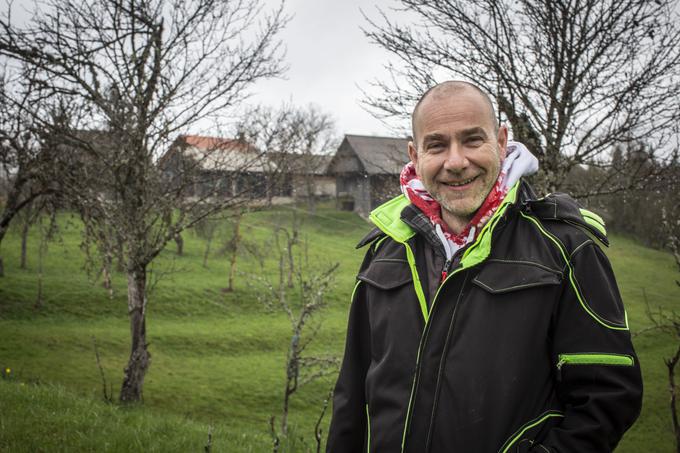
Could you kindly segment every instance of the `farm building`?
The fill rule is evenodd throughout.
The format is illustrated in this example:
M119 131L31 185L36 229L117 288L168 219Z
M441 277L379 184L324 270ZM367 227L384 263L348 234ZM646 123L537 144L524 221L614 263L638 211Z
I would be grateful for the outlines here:
M282 181L289 187L288 191L294 199L308 198L310 195L316 198L330 198L335 196L336 188L336 184L335 177L327 174L327 168L333 156L329 155L302 153L269 153L268 156L271 161L280 168L287 177Z
M276 171L257 149L241 140L192 135L181 135L174 141L164 156L160 159L159 164L167 178L177 184L182 184L186 181L191 181L192 186L186 188L186 195L200 197L212 192L217 184L217 193L224 196L252 198L263 198L267 196L267 177ZM187 179L182 176L191 175Z
M184 135L178 137L160 160L159 164L168 178L178 184L183 183L181 176L185 172L191 173L191 178L183 178L195 181L192 187L187 188L187 196L202 196L212 191L217 183L219 195L257 199L271 199L276 197L278 202L288 202L295 199L308 197L310 193L315 197L335 197L335 177L326 174L326 169L332 156L300 153L263 153L242 140L192 135Z
M407 150L408 138L381 137L354 135L346 135L328 166L328 174L336 177L336 194L339 207L346 210L352 210L363 216L367 216L371 210L400 193L399 184L399 175L404 165L409 161Z

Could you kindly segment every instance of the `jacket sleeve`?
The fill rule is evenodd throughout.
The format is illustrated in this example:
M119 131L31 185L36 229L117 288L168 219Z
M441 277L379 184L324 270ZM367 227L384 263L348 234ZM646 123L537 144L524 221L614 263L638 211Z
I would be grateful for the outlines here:
M367 422L365 388L365 379L370 360L370 346L368 314L365 297L365 283L358 282L353 294L350 312L344 357L333 396L333 409L327 444L327 453L351 453L365 451L367 439Z
M543 452L609 452L614 449L626 430L630 427L639 415L642 399L642 382L639 364L632 345L626 316L610 263L598 245L589 240L574 251L565 270L565 284L563 292L554 314L552 353L558 397L564 405L564 417L560 423L550 430L540 444L535 444L532 451Z

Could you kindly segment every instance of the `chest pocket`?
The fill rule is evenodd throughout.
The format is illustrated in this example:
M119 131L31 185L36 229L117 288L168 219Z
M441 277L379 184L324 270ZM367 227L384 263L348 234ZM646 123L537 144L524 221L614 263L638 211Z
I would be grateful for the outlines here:
M523 261L501 260L489 259L482 269L473 280L473 283L488 292L494 294L501 294L520 290L549 285L557 285L561 283L563 275L561 271L550 268L541 264L528 261Z
M358 275L358 279L378 288L382 290L390 290L398 288L412 281L412 275L407 261L402 259L391 258L375 259L367 269Z

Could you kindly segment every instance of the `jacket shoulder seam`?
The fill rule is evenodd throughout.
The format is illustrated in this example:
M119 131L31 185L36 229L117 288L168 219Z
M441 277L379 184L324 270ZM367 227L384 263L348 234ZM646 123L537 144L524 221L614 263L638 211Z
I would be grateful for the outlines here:
M594 245L594 241L589 238L576 247L574 249L571 253L569 257L570 262L572 261L575 256L576 255L586 247L586 246L591 244Z

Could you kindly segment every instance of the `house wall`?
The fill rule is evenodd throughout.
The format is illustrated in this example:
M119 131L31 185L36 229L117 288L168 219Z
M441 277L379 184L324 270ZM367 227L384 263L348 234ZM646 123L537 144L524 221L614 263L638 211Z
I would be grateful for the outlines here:
M335 196L336 192L336 178L333 176L320 175L315 177L317 186L316 187L316 195L323 197L331 197Z
M216 196L230 197L237 196L251 199L266 198L266 186L262 174L253 172L228 172L202 171L199 177L193 187L187 195L192 196L204 197L214 193Z
M313 175L313 195L316 197L332 197L336 196L336 179L334 176L320 175ZM293 194L296 198L300 197L304 198L309 196L308 192L306 176L302 175L293 175L292 180Z
M348 209L351 207L352 210L363 216L367 216L371 210L371 195L370 178L361 174L354 173L350 174L338 175L336 181L336 193L339 209Z

